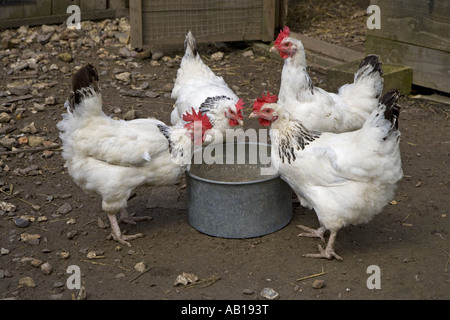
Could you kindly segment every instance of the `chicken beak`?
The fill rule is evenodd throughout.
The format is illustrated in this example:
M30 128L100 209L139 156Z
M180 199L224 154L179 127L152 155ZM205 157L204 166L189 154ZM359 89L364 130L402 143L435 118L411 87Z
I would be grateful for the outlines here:
M249 118L258 118L258 114L256 112L252 112L251 114L250 112Z
M243 120L240 119L236 121L238 122L240 126L243 126L244 124Z
M277 53L278 51L277 47L276 46L272 46L269 51L270 52Z

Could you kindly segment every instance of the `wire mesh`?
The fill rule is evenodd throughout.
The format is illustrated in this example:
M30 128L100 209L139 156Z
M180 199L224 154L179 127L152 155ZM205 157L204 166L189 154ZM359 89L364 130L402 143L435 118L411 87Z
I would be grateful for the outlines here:
M261 34L263 19L263 0L250 0L246 1L234 0L172 0L168 1L156 0L142 1L142 19L143 37L144 43L150 43L156 41L170 42L184 37L189 29L193 32L197 40L208 40L223 41L223 36L226 35L226 40L243 40L257 37Z

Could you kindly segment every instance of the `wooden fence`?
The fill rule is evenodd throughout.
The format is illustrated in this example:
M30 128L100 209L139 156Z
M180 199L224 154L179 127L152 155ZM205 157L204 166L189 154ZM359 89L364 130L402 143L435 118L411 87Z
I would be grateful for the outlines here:
M82 20L94 20L120 17L129 15L128 0L0 0L0 29L15 28L25 25L29 26L46 24L57 24L64 23L70 15L66 12L69 5L76 5L80 7Z
M368 30L366 42L366 53L378 53L385 63L409 66L413 69L412 82L418 85L450 93L450 1L444 0L398 0L394 1L388 0L371 0L371 4L380 6L381 17L381 29Z

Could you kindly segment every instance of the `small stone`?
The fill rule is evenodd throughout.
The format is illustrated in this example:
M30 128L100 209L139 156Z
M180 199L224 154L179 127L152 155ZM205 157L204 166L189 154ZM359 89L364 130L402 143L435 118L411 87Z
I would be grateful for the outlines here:
M8 89L13 95L20 96L26 95L29 91L30 90L32 81L28 80L26 81L18 81L10 83L7 86Z
M69 218L66 223L68 225L72 225L76 223L76 220L73 218Z
M67 234L66 234L68 239L71 240L78 234L77 230L72 230L74 231L67 232Z
M137 271L142 273L142 272L146 271L147 267L145 263L143 262L139 262L135 264L134 269Z
M66 284L66 283L59 281L55 282L55 284L54 282L53 287L58 288L64 287Z
M42 271L44 275L48 275L51 274L52 270L52 266L47 262L41 265L41 271Z
M9 254L10 250L9 250L5 248L1 248L0 251L0 255L5 255Z
M30 243L35 244L36 244L36 240L39 240L41 236L38 234L33 234L23 233L21 234L20 235L21 241Z
M86 256L87 256L88 259L97 259L104 258L104 252L99 250L95 251L89 251Z
M16 211L16 206L11 203L4 201L0 201L0 209L7 212L12 212Z
M58 53L58 58L62 61L67 62L71 62L73 59L72 55L69 53L60 53L59 55Z
M23 137L19 137L18 140L19 144L23 145L24 144L28 144L29 140L27 136L21 136Z
M125 120L132 120L136 118L136 111L132 109L132 110L127 111L124 115L123 118Z
M114 77L119 80L125 82L129 82L131 77L131 76L130 72L123 72L116 74Z
M29 139L29 143L28 141L29 146L33 147L37 147L42 145L42 144L45 139L42 137L34 136L30 136Z
M140 52L138 52L135 56L135 58L140 60L147 59L152 57L152 52L148 50L144 50Z
M0 115L0 123L6 123L10 122L11 118L11 117L8 113L4 112L1 112Z
M254 290L248 289L244 289L242 293L246 295L252 295L254 294Z
M145 90L149 88L149 84L148 82L144 82L140 84L139 88L143 90Z
M36 284L34 280L30 277L26 276L27 277L22 277L19 281L19 285L23 286L32 287L32 288L36 287Z
M131 54L129 50L128 51L127 47L123 47L119 49L118 54L119 56L123 58L127 58L131 56Z
M43 33L51 33L55 31L56 29L56 27L51 25L45 25L45 24L41 26L41 29Z
M163 90L167 92L171 92L173 90L174 84L172 83L168 83L162 87Z
M164 64L169 68L174 68L176 64L175 61L171 60L169 61L168 61Z
M318 289L323 288L325 284L324 281L325 280L320 280L318 279L314 281L312 285L312 286L314 289Z
M187 273L183 272L182 274L177 277L174 283L174 286L176 286L179 284L181 284L186 285L190 283L194 283L198 281L198 277L195 274L191 273Z
M274 290L271 288L265 288L261 291L260 295L265 298L269 300L274 300L279 298L279 294Z
M24 228L28 227L29 223L29 221L28 219L24 219L19 217L14 217L13 220L16 226L20 228Z
M28 125L24 127L20 130L23 133L27 133L36 134L38 131L36 127L34 122L33 122Z
M69 252L61 252L59 255L61 259L65 260L69 258L70 254Z
M65 203L57 209L57 213L64 214L66 214L72 211L72 207L69 203Z
M248 50L244 52L243 52L242 56L245 57L252 57L254 54L252 50L250 50L252 49Z
M104 220L99 217L98 216L97 223L98 227L102 229L105 229L109 227L109 225L108 224L104 222Z
M224 55L224 53L220 51L217 52L211 55L210 59L213 61L221 61L223 59Z
M48 33L44 34L40 34L37 36L37 40L41 45L45 45L46 44L50 41L52 34L53 33Z
M160 59L164 56L164 53L161 51L156 51L154 52L153 53L151 59L154 61L156 61Z
M49 96L45 98L45 104L48 105L54 105L56 102L56 100L54 96Z
M145 96L151 98L155 98L160 96L159 93L152 91L146 91Z
M33 259L31 262L31 264L32 266L37 268L38 267L42 265L43 263L43 261L39 259Z
M120 273L116 275L115 278L116 279L121 279L125 277L125 274L124 273Z

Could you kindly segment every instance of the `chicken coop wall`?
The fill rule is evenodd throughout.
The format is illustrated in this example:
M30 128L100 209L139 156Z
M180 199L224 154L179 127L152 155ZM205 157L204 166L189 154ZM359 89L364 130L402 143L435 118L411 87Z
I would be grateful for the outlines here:
M414 84L450 93L450 1L438 0L434 1L412 0L371 0L371 4L379 6L381 29L368 30L366 41L366 52L379 54L382 58L382 62L397 65L409 66L413 71L411 80Z
M178 44L183 41L186 34L190 29L198 42L221 41L261 40L268 41L273 40L275 24L278 19L279 6L283 7L288 1L264 0L249 0L245 1L235 0L138 0L131 0L130 5L131 45L137 47L150 46L154 44Z
M114 18L127 17L129 14L128 0L36 0L0 0L0 29L16 28L25 25L32 26L46 24L58 24L65 23L69 16L66 9L71 5L76 5L80 7L81 17L81 21L90 20L97 20L109 18Z

